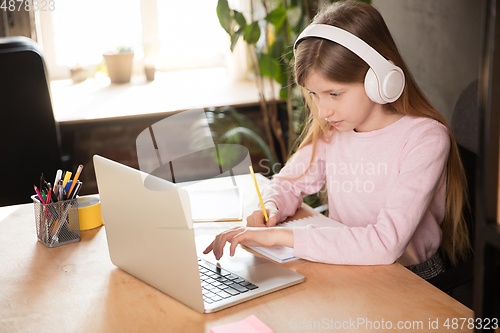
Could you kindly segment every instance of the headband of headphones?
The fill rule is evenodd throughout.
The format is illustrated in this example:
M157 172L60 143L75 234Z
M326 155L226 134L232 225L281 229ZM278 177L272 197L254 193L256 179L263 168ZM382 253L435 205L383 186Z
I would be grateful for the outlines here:
M345 30L334 26L323 24L312 24L303 30L295 42L294 47L294 53L300 41L301 42L305 39L313 37L325 39L339 44L345 47L357 55L369 65L371 69L368 72L365 79L365 88L368 95L373 101L382 104L393 102L399 98L403 91L405 83L404 74L402 70L387 60L375 50L360 38Z

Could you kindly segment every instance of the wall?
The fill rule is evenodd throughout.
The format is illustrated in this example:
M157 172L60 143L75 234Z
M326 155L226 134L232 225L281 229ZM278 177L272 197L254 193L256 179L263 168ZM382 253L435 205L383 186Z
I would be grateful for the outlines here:
M428 97L442 114L450 121L454 103L461 91L472 81L478 77L483 15L484 0L372 0L372 4L381 12L396 42L401 53L417 82Z

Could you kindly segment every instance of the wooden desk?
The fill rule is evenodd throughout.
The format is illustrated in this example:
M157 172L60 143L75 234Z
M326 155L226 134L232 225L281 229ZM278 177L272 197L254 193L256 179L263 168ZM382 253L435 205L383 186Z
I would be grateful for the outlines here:
M208 332L211 327L240 320L254 314L276 332L315 331L335 330L335 325L344 325L344 331L377 332L391 323L394 331L398 324L413 326L415 331L444 331L443 323L454 318L473 318L473 312L469 309L398 264L383 266L346 266L322 264L299 260L283 264L307 277L304 283L276 292L213 314L200 314L115 267L109 259L104 227L82 232L80 242L56 248L47 248L36 240L33 208L31 204L0 207L0 332ZM196 223L196 235L207 233L214 234L238 223ZM243 183L246 215L256 202L253 185L249 179ZM305 205L296 216L305 216L315 212ZM429 322L439 322L439 330L429 330ZM372 329L364 324L357 326L358 321L371 321ZM310 329L316 322L324 328ZM266 182L263 177L259 177L260 187ZM457 331L473 331L466 328Z

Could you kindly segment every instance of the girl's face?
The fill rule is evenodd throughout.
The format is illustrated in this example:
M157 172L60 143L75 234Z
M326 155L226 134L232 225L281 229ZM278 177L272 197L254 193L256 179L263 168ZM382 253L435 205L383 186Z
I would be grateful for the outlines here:
M365 91L363 83L358 83L348 84L331 81L313 71L305 80L305 87L312 96L319 111L319 116L327 120L334 127L338 130L344 132L355 130L359 132L367 132L383 128L386 122L386 115L381 105L370 100Z

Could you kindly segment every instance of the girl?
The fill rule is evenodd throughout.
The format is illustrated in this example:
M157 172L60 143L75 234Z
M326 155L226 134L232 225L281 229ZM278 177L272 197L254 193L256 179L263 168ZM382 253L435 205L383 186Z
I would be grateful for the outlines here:
M427 280L444 270L444 264L438 253L440 247L454 264L470 250L467 228L462 216L465 182L456 142L444 118L431 104L417 85L404 62L380 13L372 6L360 2L348 1L326 6L314 19L310 27L320 25L329 32L333 26L353 34L368 44L397 68L382 59L386 67L391 67L388 82L378 73L374 75L377 63L357 56L356 37L347 37L349 42L333 42L328 32L303 33L296 42L295 57L295 79L302 88L311 113L298 151L262 193L269 220L265 222L262 210L256 210L247 219L247 227L234 228L218 235L203 253L213 251L217 259L221 257L225 242L231 242L230 254L233 255L237 244L256 246L284 245L293 248L296 257L318 262L349 265L371 265L400 263ZM274 226L293 214L300 207L303 195L317 193L326 183L328 197L329 217L344 224L344 228L331 228L312 225L289 229ZM382 88L378 88L377 81L382 81ZM376 88L373 96L373 82Z

